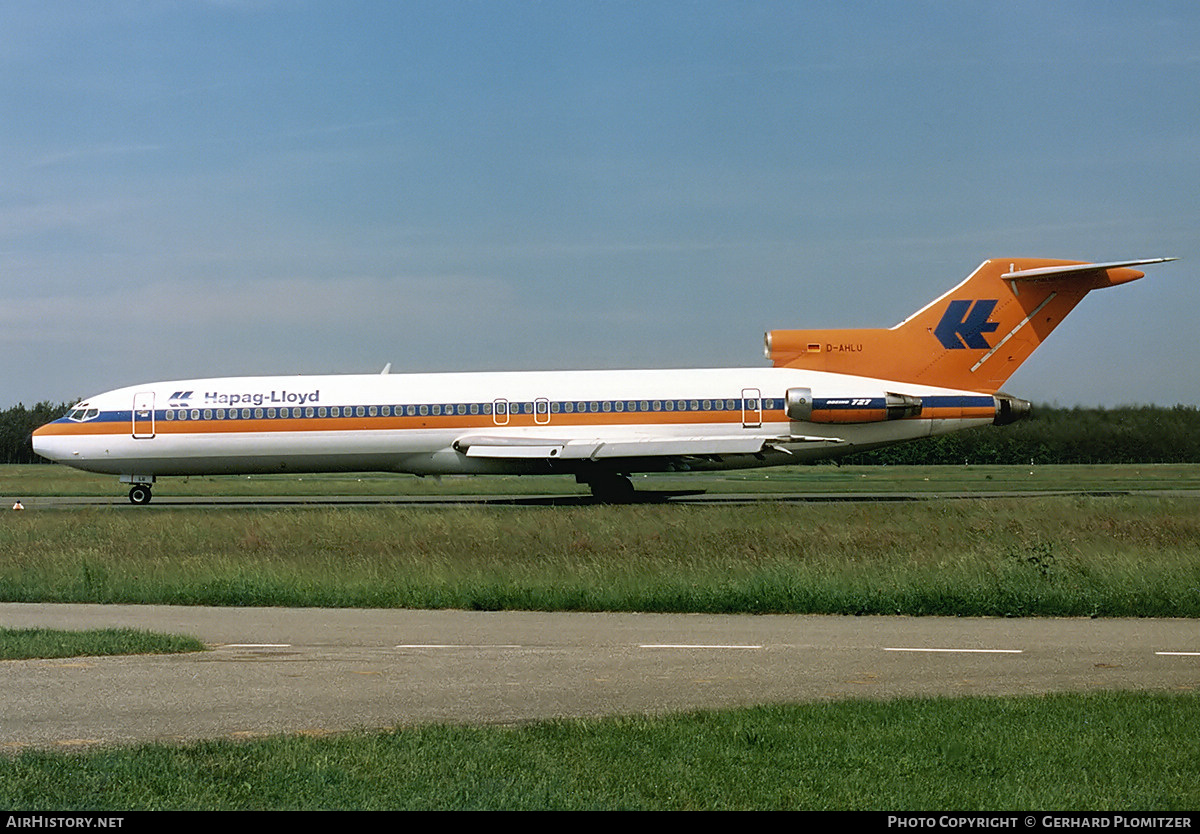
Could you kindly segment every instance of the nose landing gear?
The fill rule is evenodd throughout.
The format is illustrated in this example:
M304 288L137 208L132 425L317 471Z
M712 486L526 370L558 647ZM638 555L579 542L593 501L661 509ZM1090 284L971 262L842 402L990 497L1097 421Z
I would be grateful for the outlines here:
M120 482L132 484L128 496L131 503L137 505L145 505L150 503L152 497L151 488L156 479L154 475L121 475Z

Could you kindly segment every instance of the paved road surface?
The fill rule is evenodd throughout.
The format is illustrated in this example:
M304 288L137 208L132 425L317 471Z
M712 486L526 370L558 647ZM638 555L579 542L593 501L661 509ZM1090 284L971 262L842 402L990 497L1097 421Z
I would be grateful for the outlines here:
M89 658L0 662L0 752L40 746L62 749L98 744L245 736L285 732L327 732L428 722L514 723L558 716L594 716L855 697L1031 693L1107 689L1200 690L1200 623L1191 620L985 619L807 616L737 616L311 609L19 604L0 604L0 626L78 629L123 626L194 635L212 646L208 652L174 656Z

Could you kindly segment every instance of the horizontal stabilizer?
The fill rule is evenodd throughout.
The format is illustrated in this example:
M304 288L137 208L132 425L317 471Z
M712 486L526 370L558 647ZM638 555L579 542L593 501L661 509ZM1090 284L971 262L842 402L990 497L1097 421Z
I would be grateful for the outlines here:
M1159 258L1099 263L1086 263L1025 269L1016 270L1004 273L1001 277L1006 280L1034 280L1065 277L1069 275L1090 272L1105 271L1109 269L1124 268L1142 265L1162 263L1177 260L1176 258Z

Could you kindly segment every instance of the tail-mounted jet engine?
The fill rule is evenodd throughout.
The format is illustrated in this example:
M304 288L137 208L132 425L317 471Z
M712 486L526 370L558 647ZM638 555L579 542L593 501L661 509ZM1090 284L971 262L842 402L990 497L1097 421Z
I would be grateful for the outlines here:
M1007 425L1030 416L1032 407L1030 402L998 391L993 397L995 404L995 417L993 421L994 425Z
M908 395L887 392L859 397L814 398L811 388L789 388L786 393L785 410L790 420L813 423L854 423L877 422L920 416L923 406L921 398Z

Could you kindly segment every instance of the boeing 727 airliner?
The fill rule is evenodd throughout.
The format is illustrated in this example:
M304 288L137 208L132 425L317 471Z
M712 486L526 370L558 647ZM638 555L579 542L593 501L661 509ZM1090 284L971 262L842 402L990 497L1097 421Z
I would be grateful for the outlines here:
M987 260L959 285L891 329L779 330L766 333L766 354L774 367L681 370L527 372L212 378L137 385L95 395L33 433L33 447L40 456L84 470L120 475L134 504L147 504L158 476L281 472L386 471L420 474L572 474L601 500L629 500L633 495L630 473L765 467L827 458L988 423L1007 424L1028 414L1030 404L998 390L1087 292L1144 277L1134 266L1165 262L1172 258L1096 263L1024 258Z

